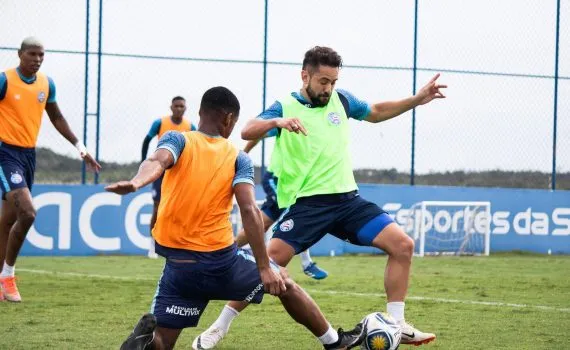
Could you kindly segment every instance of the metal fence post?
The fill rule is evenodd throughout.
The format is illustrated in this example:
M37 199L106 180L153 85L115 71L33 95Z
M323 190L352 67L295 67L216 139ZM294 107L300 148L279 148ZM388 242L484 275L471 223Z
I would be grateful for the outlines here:
M557 134L557 118L558 96L559 63L559 47L560 25L560 0L557 0L556 28L555 53L555 62L554 85L554 95L553 118L553 134L552 157L552 174L551 189L554 190L556 189L556 168Z
M414 37L413 60L413 95L417 94L416 93L417 66L417 43L418 21L418 0L415 0L414 27ZM412 111L412 119L411 152L411 160L410 181L410 185L415 185L415 153L416 115L416 111L415 107Z

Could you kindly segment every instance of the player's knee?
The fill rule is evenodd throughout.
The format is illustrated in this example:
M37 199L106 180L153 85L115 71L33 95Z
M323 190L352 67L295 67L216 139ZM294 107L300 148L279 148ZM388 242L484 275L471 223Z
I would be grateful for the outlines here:
M19 211L17 217L20 222L24 225L29 225L31 226L35 220L36 215L36 211L32 208L28 209L27 209Z
M409 236L405 235L401 237L401 238L397 244L395 250L394 248L393 253L392 255L401 259L407 260L411 260L414 250L414 242Z
M300 287L290 278L285 278L284 281L286 289L285 293L284 293L279 297L283 298L287 298L294 297L300 293L302 293L302 291Z

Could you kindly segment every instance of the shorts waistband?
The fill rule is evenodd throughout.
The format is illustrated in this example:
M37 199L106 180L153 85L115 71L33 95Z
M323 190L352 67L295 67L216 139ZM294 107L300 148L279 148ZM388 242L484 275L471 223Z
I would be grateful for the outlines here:
M35 151L35 147L30 148L17 146L5 143L5 142L0 141L0 148L12 149L13 150L27 152L33 152Z
M359 194L357 190L352 191L344 193L328 194L324 194L316 195L305 197L298 198L296 202L299 203L336 203L351 199L358 196Z

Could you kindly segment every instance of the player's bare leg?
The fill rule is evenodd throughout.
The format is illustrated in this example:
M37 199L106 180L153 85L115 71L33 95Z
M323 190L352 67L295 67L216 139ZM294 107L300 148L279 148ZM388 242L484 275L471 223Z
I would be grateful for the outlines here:
M282 273L288 290L279 297L281 302L286 310L293 319L304 326L323 343L326 349L343 349L352 347L361 343L365 335L362 325L358 324L353 330L345 332L341 329L335 331L328 322L318 306L310 296L287 275L283 268ZM250 304L243 301L230 301L225 307L218 319L210 327L194 340L193 348L198 349L197 344L199 340L202 344L202 349L212 349L226 334L233 319ZM276 264L286 267L296 253L291 245L278 238L271 238L268 248L268 255Z
M10 191L6 195L6 200L3 204L2 209L2 229L0 241L0 252L3 264L2 270L0 273L0 283L4 298L9 301L16 302L20 302L21 298L15 282L14 267L17 257L27 234L35 219L36 212L33 206L31 194L28 188L21 188ZM6 228L13 219L15 213L16 219L11 226L8 233L8 237L6 239ZM6 213L6 218L3 217Z
M157 219L157 215L159 203L159 201L154 201L153 204L153 212L151 217L150 226L150 232L151 230L150 239L150 244L148 254L147 254L149 258L157 259L159 257L158 256L155 251L155 244L154 240L152 236L152 230L154 227Z
M414 248L414 241L395 223L391 223L384 228L374 239L372 245L384 251L388 254L388 259L385 270L384 282L384 286L387 296L387 310L400 324L402 328L402 344L412 344L416 345L425 344L435 340L435 334L421 332L406 322L404 317L405 297L407 293L412 259Z

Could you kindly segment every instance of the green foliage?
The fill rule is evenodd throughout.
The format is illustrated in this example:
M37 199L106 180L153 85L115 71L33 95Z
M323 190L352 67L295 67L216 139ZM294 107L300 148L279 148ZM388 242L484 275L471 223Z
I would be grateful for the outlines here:
M419 185L462 186L551 189L550 173L545 173L533 171L513 171L493 170L491 171L459 171L438 173L416 174L415 183ZM58 154L46 148L37 148L37 162L36 183L81 183L81 162L77 159ZM395 169L356 169L354 173L358 183L395 184L410 184L410 173L399 172ZM108 162L100 162L103 169L99 176L99 183L108 183L132 178L137 171L139 166L138 162L123 164ZM570 190L570 173L557 173L557 189ZM256 168L255 178L258 182L261 178L260 169ZM89 174L87 181L92 183L92 175Z

